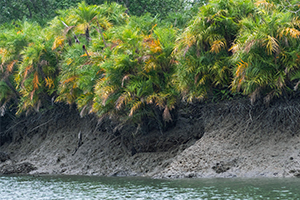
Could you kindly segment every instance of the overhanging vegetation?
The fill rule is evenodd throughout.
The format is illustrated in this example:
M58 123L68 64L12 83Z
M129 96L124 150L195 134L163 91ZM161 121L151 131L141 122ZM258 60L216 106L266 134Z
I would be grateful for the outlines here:
M47 108L56 102L63 102L71 105L75 104L82 116L89 113L96 113L99 117L114 116L123 121L131 121L144 127L154 123L163 131L175 121L178 102L200 100L209 98L218 100L229 99L236 95L249 95L252 102L262 98L267 104L274 98L297 93L300 80L300 34L299 3L290 1L281 2L271 1L250 1L232 0L220 1L212 0L206 5L199 7L199 12L186 22L193 10L182 10L182 15L173 18L169 15L159 19L148 14L138 16L130 15L125 7L116 3L106 3L98 5L92 5L82 2L68 9L58 11L58 15L42 27L36 22L18 21L2 26L0 36L0 114L4 115L7 109L17 107L17 114Z

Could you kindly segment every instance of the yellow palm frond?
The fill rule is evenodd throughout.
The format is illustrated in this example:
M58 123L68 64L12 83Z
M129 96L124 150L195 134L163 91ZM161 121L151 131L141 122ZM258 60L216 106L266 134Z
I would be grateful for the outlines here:
M239 90L242 84L245 79L245 72L248 67L249 64L248 63L243 61L242 59L237 65L237 68L235 73L235 77L232 83L232 90Z
M298 17L294 17L292 20L292 24L296 27L300 27L300 18ZM298 6L300 7L300 3Z
M144 68L145 71L148 72L153 69L155 70L157 66L155 62L152 61L154 60L149 59L151 60L146 61Z
M57 36L59 37L56 37L52 47L52 50L56 50L55 49L60 46L61 47L62 47L65 40L65 37L61 36Z
M200 85L205 84L206 80L209 79L209 75L205 74L207 75L203 75L201 79L199 81L197 85L199 86Z
M153 104L156 98L157 98L157 94L153 94L149 96L148 96L146 100L146 103L149 104Z
M162 50L160 42L158 39L155 39L149 42L150 51L154 53L161 52Z
M89 54L85 53L79 57L87 57L88 56L89 58L90 52L87 53Z
M113 27L113 24L110 22L109 21L106 17L103 17L99 19L99 24L101 27L102 28L105 30L109 29L109 28Z
M53 79L49 78L51 77L47 77L45 78L46 86L47 87L50 89L53 87L54 87L54 83Z
M114 93L115 89L113 86L104 86L106 87L102 88L101 92L103 100L102 104L105 105L106 103L106 102L112 93Z
M116 102L116 109L119 110L120 110L123 104L125 104L125 106L128 102L129 101L133 100L132 99L129 92L124 92L118 99Z
M98 70L96 74L99 75L97 74L101 74L105 72L106 71L102 68Z
M235 76L236 74L236 78L237 77L243 76L244 74L245 69L248 67L248 63L243 61L242 59L241 62L240 62L236 65L238 66L236 72Z
M265 45L267 49L267 52L270 56L274 51L274 53L278 53L279 49L279 45L277 39L269 35L268 35L266 39L265 40Z
M142 103L141 101L136 101L138 102L135 102L132 108L131 108L129 116L132 116L136 110L137 110L141 107Z
M294 28L287 28L283 29L280 33L279 36L280 40L283 36L283 35L287 35L285 36L289 35L293 38L298 38L300 35L300 31Z
M220 52L222 48L226 47L226 41L222 40L216 40L214 41L213 42L213 43L211 47L211 52L219 53Z
M8 50L4 48L0 48L0 55L2 55L3 56L7 51Z
M152 25L152 28L150 32L153 32L154 28L158 25L156 23L153 27Z
M196 36L192 33L188 32L185 36L184 39L184 43L187 44L188 47L191 47L196 41Z
M66 64L69 65L73 62L73 59L69 58L66 60Z

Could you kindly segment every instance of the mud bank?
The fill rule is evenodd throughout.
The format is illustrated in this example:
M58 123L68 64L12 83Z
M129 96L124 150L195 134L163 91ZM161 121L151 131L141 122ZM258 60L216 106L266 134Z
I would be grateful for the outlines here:
M63 107L21 119L16 120L1 132L0 152L6 152L11 159L0 163L0 168L6 167L12 164L29 163L33 165L31 174L56 174L114 176L147 176L157 178L227 177L300 177L300 108L299 99L285 101L279 101L267 107L260 105L251 105L245 100L233 101L214 104L182 105L178 113L177 126L163 133L158 130L153 130L147 135L137 133L137 128L133 125L121 126L112 120L107 119L100 121L94 116L80 118L76 110ZM78 146L78 133L82 133L82 145Z

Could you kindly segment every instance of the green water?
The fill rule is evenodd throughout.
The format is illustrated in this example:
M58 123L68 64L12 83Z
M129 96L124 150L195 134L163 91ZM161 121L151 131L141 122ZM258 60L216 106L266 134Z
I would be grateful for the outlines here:
M164 180L159 180L143 178L96 177L74 176L43 176L39 177L27 176L0 176L0 199L25 199L73 199L144 199L234 199L300 199L300 179L293 178L287 179L198 179Z

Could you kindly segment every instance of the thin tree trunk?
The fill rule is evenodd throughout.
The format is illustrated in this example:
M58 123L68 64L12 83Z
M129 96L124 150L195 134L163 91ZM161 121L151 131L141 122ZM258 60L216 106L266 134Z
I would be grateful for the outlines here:
M97 22L98 27L98 31L101 35L105 46L106 48L107 46L104 36L102 32L98 21Z
M90 40L89 28L87 27L85 33L85 35L87 42L88 45Z
M90 57L86 48L84 44L82 47L84 52L85 52L88 58Z
M26 5L30 15L29 14L29 18L32 18L32 12L30 8L30 6L27 2Z
M80 42L77 36L76 37L76 33L75 35L73 31L73 35L76 43L80 44ZM61 21L66 28L70 28L69 27L65 22L61 20ZM69 42L69 44L70 44L70 43Z

